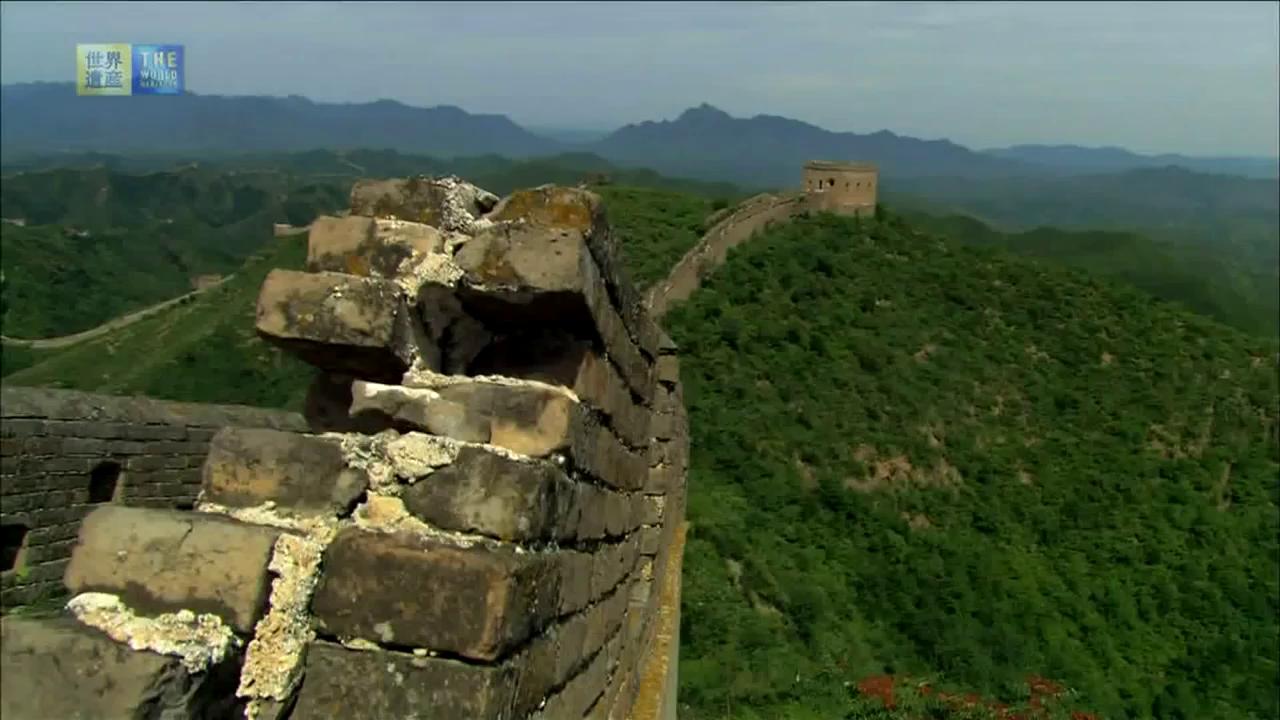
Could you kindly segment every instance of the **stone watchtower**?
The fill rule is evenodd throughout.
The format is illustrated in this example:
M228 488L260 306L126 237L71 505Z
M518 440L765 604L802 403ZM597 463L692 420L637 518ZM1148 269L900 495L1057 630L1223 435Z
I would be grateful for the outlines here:
M804 165L804 188L810 207L815 210L852 215L870 215L874 213L877 200L878 168L874 165L865 163L846 163L822 161L810 161Z

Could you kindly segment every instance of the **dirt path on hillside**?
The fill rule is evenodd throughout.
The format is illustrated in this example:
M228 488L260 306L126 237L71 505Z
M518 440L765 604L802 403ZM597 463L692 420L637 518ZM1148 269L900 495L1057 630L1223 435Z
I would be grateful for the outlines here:
M165 309L191 300L205 292L220 286L236 275L232 274L207 287L143 308L113 319L93 328L69 335L51 338L37 339L18 339L0 335L0 342L10 345L27 347L38 350L49 349L57 349L95 338L112 331L125 327Z

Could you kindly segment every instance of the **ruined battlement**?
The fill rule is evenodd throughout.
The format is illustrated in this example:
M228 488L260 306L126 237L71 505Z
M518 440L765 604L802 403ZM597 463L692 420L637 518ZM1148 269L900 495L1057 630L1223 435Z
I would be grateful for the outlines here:
M688 432L674 347L626 276L600 198L583 190L545 186L499 198L453 177L356 182L348 216L318 219L311 227L306 272L274 270L262 284L255 323L260 336L305 360L318 370L305 410L308 429L224 427L209 442L193 511L104 504L85 517L63 579L73 596L69 618L3 620L4 671L0 703L5 718L63 717L83 712L116 718L164 709L175 717L565 719L673 718Z

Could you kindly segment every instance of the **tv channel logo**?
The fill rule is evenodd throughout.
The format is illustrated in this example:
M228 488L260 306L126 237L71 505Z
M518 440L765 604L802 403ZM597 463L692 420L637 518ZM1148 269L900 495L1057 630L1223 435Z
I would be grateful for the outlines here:
M80 44L76 46L77 68L77 94L90 96L169 95L181 95L184 91L184 54L182 45L136 44Z

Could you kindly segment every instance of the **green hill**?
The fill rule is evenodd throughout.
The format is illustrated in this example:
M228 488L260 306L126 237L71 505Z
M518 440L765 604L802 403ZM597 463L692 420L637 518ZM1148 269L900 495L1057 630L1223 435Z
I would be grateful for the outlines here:
M1240 264L1208 249L1192 245L1156 241L1135 232L1099 230L1066 230L1044 227L1022 232L1001 232L971 217L961 215L939 216L914 211L909 218L914 227L970 244L1002 248L1018 254L1084 269L1095 275L1123 281L1162 299L1180 303L1190 309L1255 334L1274 337L1280 333L1280 289L1274 276L1268 278L1266 273L1246 271Z
M310 367L260 340L254 332L256 297L268 271L277 267L301 269L306 257L306 237L296 236L273 241L252 257L228 282L187 302L100 337L60 350L43 352L5 347L5 383L69 388L115 394L141 394L159 398L197 402L231 403L300 409L306 387L314 373ZM19 362L28 366L14 371Z
M1275 718L1280 601L1276 342L1251 337L1114 283L1071 270L922 235L899 221L870 222L819 216L773 230L736 250L698 294L668 315L669 330L679 345L693 436L680 676L683 719L873 717L854 710L857 683L871 676L905 675L984 694L1003 702L1026 700L1028 674L1046 676L1075 690L1074 703L1103 717Z
M126 312L189 292L195 275L231 273L271 237L273 222L308 223L317 215L345 205L347 191L337 184L324 184L277 175L239 175L190 169L132 175L100 168L88 170L63 169L6 176L0 195L0 217L24 220L26 225L0 224L3 310L2 331L9 337L36 338L65 335L88 329Z

